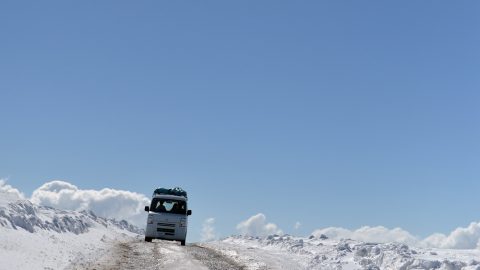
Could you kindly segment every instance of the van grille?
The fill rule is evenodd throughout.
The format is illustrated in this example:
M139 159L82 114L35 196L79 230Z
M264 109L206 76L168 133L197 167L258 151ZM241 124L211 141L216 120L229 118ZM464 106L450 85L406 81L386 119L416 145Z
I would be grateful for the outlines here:
M157 228L158 233L159 232L170 233L174 233L175 231L174 229L164 228Z

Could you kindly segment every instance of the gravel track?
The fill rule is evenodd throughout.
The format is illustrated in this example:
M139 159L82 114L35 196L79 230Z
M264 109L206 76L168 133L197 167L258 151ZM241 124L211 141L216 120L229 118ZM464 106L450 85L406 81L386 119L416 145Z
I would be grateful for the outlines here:
M113 243L113 247L93 262L79 261L74 263L69 269L96 270L133 269L139 269L152 270L156 269L201 270L244 270L245 268L211 248L191 244L186 246L181 246L179 242L175 242L155 240L151 243L144 242L143 240L138 239L128 242L119 242Z
M244 270L245 268L234 261L211 248L196 245L187 246L187 252L191 254L194 258L201 262L211 270Z

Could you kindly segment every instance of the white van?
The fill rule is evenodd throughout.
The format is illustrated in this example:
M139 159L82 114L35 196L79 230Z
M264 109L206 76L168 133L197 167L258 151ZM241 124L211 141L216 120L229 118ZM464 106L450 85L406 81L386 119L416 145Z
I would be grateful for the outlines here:
M159 239L180 241L182 246L184 246L187 232L188 217L193 212L187 208L187 197L167 194L153 194L152 201L150 207L145 205L145 209L148 213L147 224L145 232L145 241L150 242L154 239Z

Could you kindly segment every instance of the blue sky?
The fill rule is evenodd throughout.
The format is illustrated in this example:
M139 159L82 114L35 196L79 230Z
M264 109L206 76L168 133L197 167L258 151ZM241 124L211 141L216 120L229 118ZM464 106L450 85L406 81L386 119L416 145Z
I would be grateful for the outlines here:
M0 177L28 194L47 181L60 178L85 189L116 188L150 195L154 187L179 185L189 190L193 212L191 237L197 240L201 224L207 217L215 217L217 230L223 235L234 233L236 224L260 211L286 232L293 232L293 224L299 220L303 226L295 233L308 234L318 227L335 226L354 228L364 225L398 226L422 237L433 232L446 232L480 218L478 195L480 188L480 77L478 73L480 65L480 3L473 1L301 1L104 1L100 2L47 1L1 1L0 6L0 124Z

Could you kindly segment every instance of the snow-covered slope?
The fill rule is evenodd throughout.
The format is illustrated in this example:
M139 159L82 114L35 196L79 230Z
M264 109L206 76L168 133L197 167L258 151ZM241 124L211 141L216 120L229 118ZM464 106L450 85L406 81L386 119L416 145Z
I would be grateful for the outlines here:
M123 220L119 221L98 217L92 212L83 211L79 212L54 209L55 208L34 205L29 200L20 200L18 201L9 203L5 206L0 206L0 226L16 230L23 229L31 233L42 230L51 231L59 233L67 233L80 234L87 233L91 227L100 225L106 228L111 227L118 228L142 235L143 231Z
M346 240L339 241L327 239L326 237L316 237L302 238L289 236L272 235L264 238L243 236L232 236L219 241L211 242L204 245L217 250L250 269L369 269L404 270L411 269L480 270L480 250L464 250L430 249L412 248L404 244L396 243L380 244Z
M91 212L80 212L60 210L33 204L27 200L20 200L16 197L6 192L0 192L0 269L63 269L69 266L72 262L90 261L104 252L109 246L110 242L132 238L144 232L124 221L111 220L99 217Z

